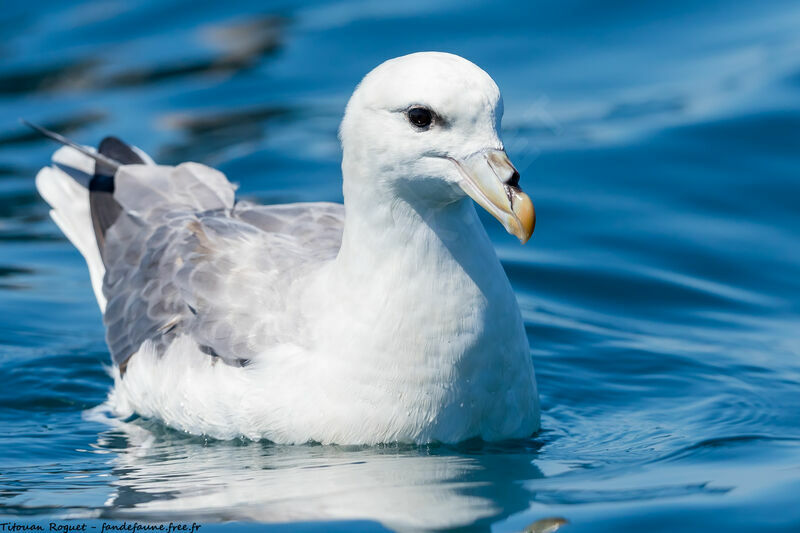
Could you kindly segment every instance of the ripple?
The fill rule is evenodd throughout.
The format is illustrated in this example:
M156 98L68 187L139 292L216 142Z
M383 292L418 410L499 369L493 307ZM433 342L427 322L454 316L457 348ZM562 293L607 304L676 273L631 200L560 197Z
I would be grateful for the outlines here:
M264 136L265 125L273 120L291 116L293 112L289 108L278 106L263 106L250 109L197 114L186 113L169 115L161 118L160 122L163 127L181 132L183 137L181 141L166 145L159 151L159 160L168 162L199 161L212 161L219 157L219 153L230 147L246 145L257 145Z
M800 383L797 179L799 136L797 7L781 0L756 5L711 3L648 5L473 5L405 3L324 2L310 9L258 4L169 2L24 5L10 1L1 14L0 123L0 464L0 514L30 518L96 516L112 519L289 522L319 520L318 529L390 528L519 531L536 522L542 531L567 519L569 531L794 530L800 443ZM482 217L520 301L541 392L544 428L532 438L509 442L419 446L388 444L378 447L278 446L241 440L223 443L178 432L141 417L119 420L100 413L110 385L102 326L82 259L50 221L32 181L55 147L16 124L21 115L91 145L112 132L170 163L191 159L213 163L241 183L242 194L273 202L340 198L339 150L335 132L347 97L364 72L385 58L414 48L456 50L488 69L503 91L506 107L503 138L538 209L535 239L523 248L489 216Z
M201 30L201 39L215 48L220 52L213 57L190 60L183 59L170 63L166 62L138 69L131 69L114 73L93 83L96 88L123 88L158 84L172 79L196 75L213 76L234 74L255 67L264 57L272 55L279 50L282 40L281 32L284 22L280 17L267 16L226 25L209 25Z
M696 461L701 460L709 460L710 456L719 456L721 451L727 455L731 452L736 452L736 448L765 443L780 445L791 445L796 448L800 443L800 437L795 438L764 435L734 435L703 440L675 451L657 460L658 462L665 461L677 461L689 458Z
M84 110L79 114L62 118L56 120L44 121L41 125L46 128L60 133L63 135L68 136L88 126L96 124L103 121L107 116L105 112L99 111ZM0 145L15 145L32 143L45 144L50 147L54 146L40 134L27 127L18 125L16 132L0 134Z
M680 486L666 486L621 490L594 491L577 489L573 490L543 491L536 491L535 501L546 504L566 505L585 504L612 503L652 500L706 494L725 494L732 488L709 487L706 483Z

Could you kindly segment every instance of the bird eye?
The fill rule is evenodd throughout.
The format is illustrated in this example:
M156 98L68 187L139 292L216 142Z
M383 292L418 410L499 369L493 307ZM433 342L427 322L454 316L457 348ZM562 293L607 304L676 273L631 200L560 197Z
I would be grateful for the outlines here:
M419 128L427 128L432 122L432 114L429 109L422 107L414 107L409 109L407 113L409 121L415 126Z

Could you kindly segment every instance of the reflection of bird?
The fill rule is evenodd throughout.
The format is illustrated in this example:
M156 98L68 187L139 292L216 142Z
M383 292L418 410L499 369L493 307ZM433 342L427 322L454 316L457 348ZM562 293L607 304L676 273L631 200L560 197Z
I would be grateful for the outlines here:
M497 134L503 107L497 86L485 72L460 57L439 53L419 53L387 61L369 74L351 96L341 128L345 206L323 203L259 206L234 200L234 188L219 171L191 162L174 167L156 166L144 153L111 137L103 141L98 153L72 144L56 152L53 165L37 175L37 188L53 208L52 217L86 258L107 329L107 339L115 367L115 387L110 399L119 414L134 411L187 431L228 439L240 435L282 442L371 443L390 441L458 441L476 436L489 440L527 436L539 427L539 406L529 349L514 294L468 195L524 242L533 232L534 212Z
M249 442L210 442L175 432L146 421L127 422L108 418L104 406L88 412L92 420L110 424L113 429L101 433L93 449L109 456L113 489L101 511L103 519L167 521L172 520L274 522L336 520L375 520L394 531L416 531L467 528L471 531L490 531L492 525L529 508L535 496L530 485L544 476L534 463L537 452L526 447L471 443L459 452L445 446L423 447L399 445L372 447L306 446L278 446Z

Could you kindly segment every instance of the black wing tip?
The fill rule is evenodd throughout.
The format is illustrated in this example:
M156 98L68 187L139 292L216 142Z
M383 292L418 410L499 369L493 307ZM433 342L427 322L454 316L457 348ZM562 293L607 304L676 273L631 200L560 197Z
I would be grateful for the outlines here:
M107 166L115 171L122 163L101 153L91 151L60 134L19 117L19 122L44 136L63 145L68 146L93 159L97 162Z
M47 129L37 124L31 122L23 118L19 118L18 121L23 125L34 130L44 136L53 140L64 143L64 142L69 140L57 133Z
M106 136L99 145L98 151L105 156L118 162L122 165L135 164L144 164L145 162L141 156L129 145L115 136Z

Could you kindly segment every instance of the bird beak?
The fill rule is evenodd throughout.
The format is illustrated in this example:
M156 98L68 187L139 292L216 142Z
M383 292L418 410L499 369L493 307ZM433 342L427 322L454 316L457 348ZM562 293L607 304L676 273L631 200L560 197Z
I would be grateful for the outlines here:
M528 241L534 231L535 221L535 211L531 200L518 186L519 175L504 150L491 149L478 152L462 160L451 159L459 169L462 179L459 183L460 187L474 200L502 223L506 230L520 239L523 244Z

